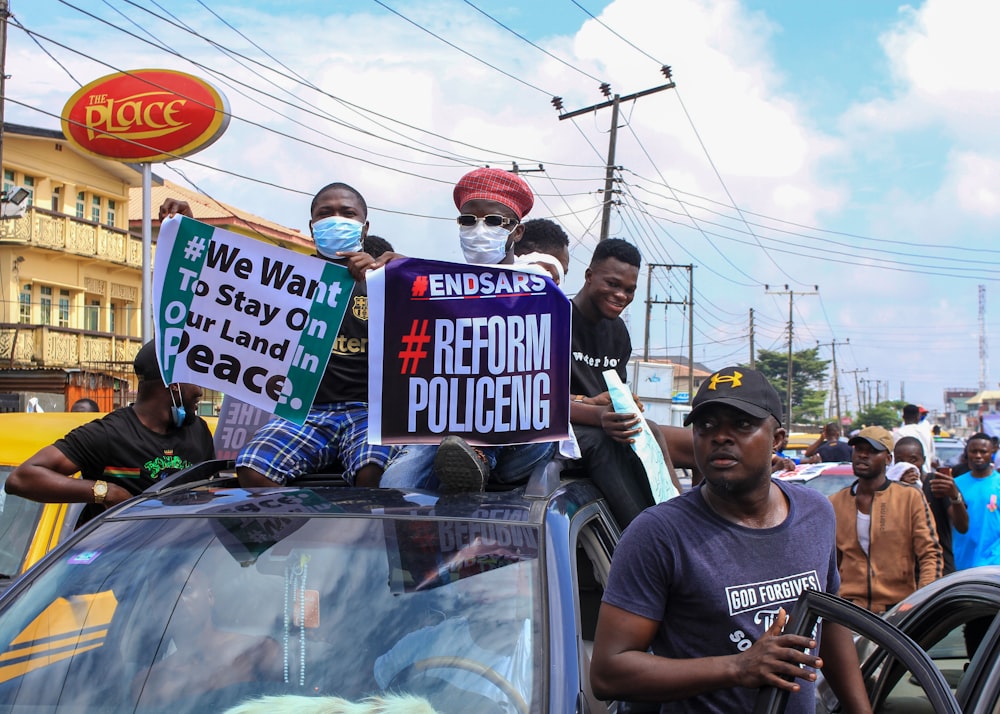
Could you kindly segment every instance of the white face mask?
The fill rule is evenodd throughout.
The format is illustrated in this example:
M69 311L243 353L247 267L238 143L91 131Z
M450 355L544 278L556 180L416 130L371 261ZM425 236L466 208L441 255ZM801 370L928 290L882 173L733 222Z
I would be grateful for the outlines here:
M460 243L467 262L474 264L500 264L506 256L508 240L511 232L503 226L489 227L483 221L479 221L472 227L459 226Z

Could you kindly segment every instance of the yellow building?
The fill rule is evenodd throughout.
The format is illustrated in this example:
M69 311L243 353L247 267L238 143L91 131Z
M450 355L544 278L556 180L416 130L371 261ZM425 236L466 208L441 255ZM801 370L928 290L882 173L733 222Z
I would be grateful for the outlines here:
M141 173L139 166L101 159L77 151L60 131L4 123L2 153L4 201L0 205L0 231L0 411L23 410L28 399L34 396L45 410L63 411L78 397L93 397L105 411L128 403L134 379L130 365L141 343L142 308ZM196 217L218 226L305 251L312 243L299 233L154 178L153 212L167 195L191 202ZM14 198L22 198L23 215L19 217Z

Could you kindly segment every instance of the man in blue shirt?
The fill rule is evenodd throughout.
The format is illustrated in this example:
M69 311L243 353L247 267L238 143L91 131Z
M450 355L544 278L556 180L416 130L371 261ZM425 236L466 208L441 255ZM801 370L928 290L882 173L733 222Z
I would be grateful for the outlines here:
M966 454L970 471L955 478L955 483L960 493L960 499L965 501L969 524L965 534L953 529L953 548L956 571L977 566L1000 564L1000 476L992 464L992 447L989 435L978 432L969 438L966 445Z

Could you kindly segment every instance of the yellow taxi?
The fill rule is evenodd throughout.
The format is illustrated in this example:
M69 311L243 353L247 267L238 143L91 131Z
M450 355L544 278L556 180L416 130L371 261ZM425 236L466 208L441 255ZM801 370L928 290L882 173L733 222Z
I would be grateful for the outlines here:
M0 591L72 532L83 504L43 504L7 494L3 487L9 474L18 466L42 448L53 443L74 428L104 415L100 413L61 412L25 413L0 413ZM217 419L213 417L205 417L213 432Z

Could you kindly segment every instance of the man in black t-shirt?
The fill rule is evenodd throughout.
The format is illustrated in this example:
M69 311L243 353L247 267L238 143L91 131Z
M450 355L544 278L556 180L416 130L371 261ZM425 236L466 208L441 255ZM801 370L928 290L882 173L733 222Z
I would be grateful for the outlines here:
M104 418L81 425L53 444L42 449L13 471L5 484L6 492L36 501L62 503L93 503L102 508L115 505L140 493L166 474L214 457L212 435L206 423L196 413L202 394L201 388L187 383L163 384L153 341L140 348L134 361L134 369L139 379L136 403L110 413ZM77 472L81 473L80 479L70 477Z
M654 504L645 469L630 444L639 432L639 415L617 412L611 406L603 371L614 369L623 382L627 382L627 367L632 351L630 336L620 314L633 301L641 260L640 252L631 244L621 239L609 239L598 243L585 274L585 284L572 301L571 421L582 455L583 466L604 494L617 521L623 529L644 509ZM647 420L650 428L664 452L665 461L686 467L693 466L693 443L689 429L662 427Z
M840 426L835 422L830 422L824 426L823 432L817 440L805 450L802 462L807 463L832 462L851 462L853 457L853 450L846 442L840 441L841 431Z

